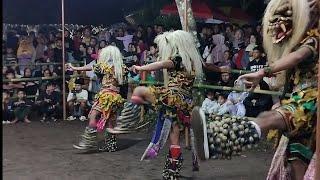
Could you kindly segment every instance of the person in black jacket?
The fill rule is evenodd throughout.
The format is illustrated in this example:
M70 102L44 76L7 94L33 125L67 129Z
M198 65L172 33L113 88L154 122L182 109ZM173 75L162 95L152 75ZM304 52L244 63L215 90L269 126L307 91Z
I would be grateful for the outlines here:
M55 86L53 83L49 82L46 86L46 90L43 92L41 92L36 102L36 103L40 108L40 112L42 116L41 122L45 122L49 118L53 121L57 121L58 112L60 111L59 104L61 104L61 97L60 93L55 91Z
M253 57L254 59L250 62L248 64L246 68L246 70L253 71L259 71L259 70L264 68L266 66L266 62L267 62L265 58L263 57L262 56L263 51L261 47L258 46L253 49Z

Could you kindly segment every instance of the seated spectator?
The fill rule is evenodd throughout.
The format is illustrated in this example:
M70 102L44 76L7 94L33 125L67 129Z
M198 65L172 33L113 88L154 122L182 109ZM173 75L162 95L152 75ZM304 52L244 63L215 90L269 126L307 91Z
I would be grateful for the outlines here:
M241 117L245 116L246 112L246 111L245 107L243 103L244 99L248 96L248 92L240 92L232 91L228 96L227 100L228 104L228 110L229 114L234 115L232 116L237 116ZM235 82L235 86L236 88L240 88L242 86L239 82Z
M213 113L214 110L218 108L218 104L215 98L215 93L213 91L209 91L207 94L207 96L203 102L201 107L205 114L209 114Z
M45 91L47 84L52 82L55 80L43 80L40 86L39 90L41 91ZM40 77L48 77L48 78L53 76L53 73L51 72L49 68L46 68L43 72L42 76Z
M36 94L38 90L38 84L33 81L27 81L22 83L23 84L25 88L25 92L27 96L32 95L36 95ZM23 78L32 78L32 70L29 68L25 68L24 70L24 74Z
M128 47L128 51L127 52L123 54L125 59L125 62L126 66L131 67L131 66L136 64L138 60L136 48L134 44L130 43Z
M24 91L23 90L19 90L17 95L18 97L18 99L17 100L13 102L13 109L15 118L12 122L12 124L14 124L18 122L23 120L24 122L29 123L31 122L28 118L30 114L32 105L30 101L26 99L26 95Z
M234 83L234 81L230 73L221 73L221 79L218 83L219 86L222 86L233 87Z
M252 61L248 63L246 70L255 71L259 71L259 70L264 68L266 66L266 62L267 62L265 58L263 57L262 56L263 51L261 47L260 46L256 46L258 47L253 48L253 59Z
M55 89L56 88L54 84L52 83L48 83L44 92L41 92L36 102L40 109L40 112L42 116L41 122L49 121L47 120L50 119L55 122L56 120L57 122L57 117L60 110L61 109L57 107L61 104L61 97L60 93L56 92Z
M4 57L5 63L10 63L12 60L17 61L13 58L16 58L16 56L14 52L14 49L10 47L7 47L6 49L6 53Z
M250 36L249 43L245 50L247 54L248 52L249 56L249 61L252 61L253 59L252 54L253 56L253 50L258 44L258 40L256 35L255 34L251 34Z
M232 56L230 51L228 50L227 50L224 52L223 61L222 61L216 65L220 66L218 67L226 66L230 68L231 68L231 69L236 67L232 60Z
M246 116L249 117L257 117L261 112L270 110L272 108L273 104L273 100L271 95L266 94L250 93L245 99L243 103L245 106L246 112ZM267 83L263 81L261 81L259 85L256 89L267 90L269 90L269 87Z
M11 99L10 100L10 96L9 92L5 91L3 91L2 102L2 107L3 115L2 113L3 124L10 124L11 122L14 118L13 107L13 103Z
M75 81L75 87L69 93L67 99L70 116L69 115L68 120L74 120L79 117L81 121L85 121L86 119L87 118L83 115L86 111L87 104L88 100L88 91L84 89L82 89L82 85L84 84L84 80L81 78L77 78Z
M17 89L23 89L24 87L22 83L20 82L11 82L10 80L14 79L16 78L15 71L13 69L9 68L9 70L8 68L5 74L5 79L9 80L9 82L4 82L3 85L3 89L8 91L10 94L10 96L14 96L13 95Z

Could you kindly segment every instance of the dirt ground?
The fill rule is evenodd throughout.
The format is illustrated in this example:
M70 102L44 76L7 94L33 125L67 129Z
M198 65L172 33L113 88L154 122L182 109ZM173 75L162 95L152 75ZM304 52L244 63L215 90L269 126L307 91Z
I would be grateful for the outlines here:
M151 161L146 161L140 162L140 157L149 142L150 136L149 132L126 135L119 136L119 146L121 150L113 153L104 152L100 153L86 153L73 149L72 144L77 142L79 135L83 132L86 122L63 122L44 124L37 122L33 122L30 124L20 123L13 125L3 125L3 179L6 180L161 180L161 171L164 163L164 159L167 149L164 149L159 157ZM261 180L265 179L272 157L272 151L257 150L250 152L246 152L243 156L235 157L231 160L211 160L201 163L200 172L192 172L191 157L191 153L184 149L184 167L182 173L184 179L191 180L195 179L200 180Z

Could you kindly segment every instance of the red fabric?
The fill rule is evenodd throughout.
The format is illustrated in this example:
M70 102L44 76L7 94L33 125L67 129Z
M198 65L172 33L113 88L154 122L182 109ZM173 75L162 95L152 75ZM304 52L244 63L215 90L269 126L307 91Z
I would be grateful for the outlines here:
M172 158L174 159L178 159L181 153L181 147L177 145L171 145L170 148L170 153Z
M205 2L202 2L198 0L199 1L195 0L191 2L193 3L192 4L191 7L193 11L194 16L197 18L209 19L210 18L217 18L213 16L213 12L212 11L209 7ZM177 8L176 3L171 3L173 4L166 5L160 10L161 14L178 14L178 12ZM224 16L220 14L218 16L222 17ZM216 14L217 16L217 13Z
M242 69L243 68L242 65L241 61L245 51L246 50L242 49L238 51L240 52L237 53L237 56L235 62L237 69Z
M182 111L178 111L177 116L178 114L178 119L182 122L184 122L182 123L188 127L189 127L191 121L191 117L190 116L186 116Z

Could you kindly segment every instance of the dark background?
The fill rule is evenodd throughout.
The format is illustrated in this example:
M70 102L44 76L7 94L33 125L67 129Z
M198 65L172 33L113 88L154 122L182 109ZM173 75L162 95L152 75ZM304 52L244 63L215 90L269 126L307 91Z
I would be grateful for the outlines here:
M124 21L124 16L140 10L145 10L146 14L145 19L152 19L159 15L160 9L166 4L174 2L174 0L65 0L65 22L68 24L90 24L94 25L99 24L109 24ZM61 23L61 0L3 0L3 23L20 24L44 24ZM225 6L230 6L244 8L247 13L256 19L260 19L265 8L264 0L204 0L210 7ZM248 6L244 5L248 3Z

